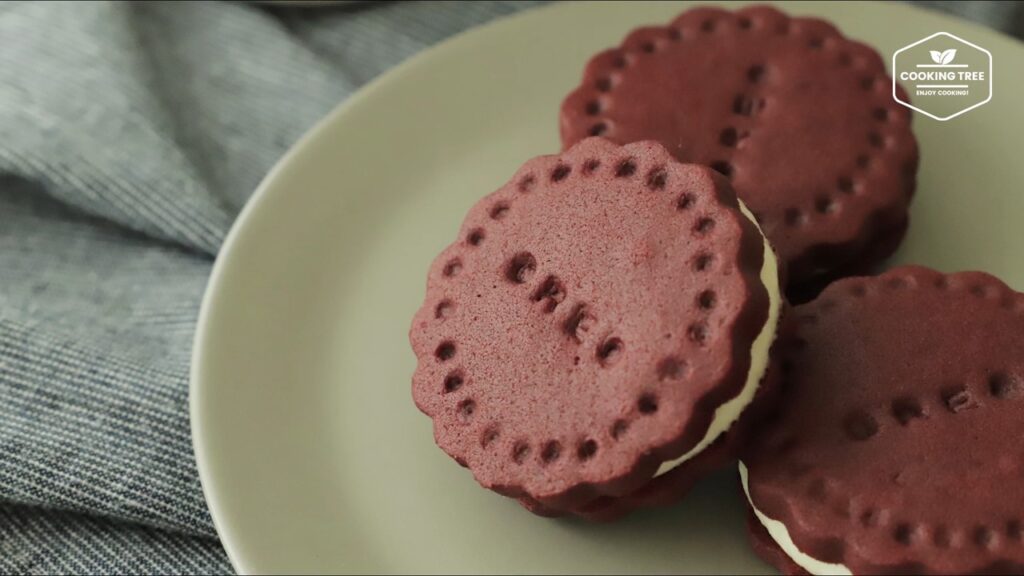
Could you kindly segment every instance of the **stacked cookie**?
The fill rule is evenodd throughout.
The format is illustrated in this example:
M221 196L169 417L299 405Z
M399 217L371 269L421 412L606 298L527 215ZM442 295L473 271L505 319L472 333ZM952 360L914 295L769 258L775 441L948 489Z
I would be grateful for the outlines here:
M777 344L785 394L776 414L743 450L740 467L744 491L750 504L750 533L756 552L786 572L819 574L916 573L948 574L1024 572L1024 549L1021 433L1024 429L1024 297L988 274L976 272L947 275L919 267L902 267L876 277L844 279L829 286L816 301L794 308L788 320L791 327Z
M641 506L661 506L680 500L700 476L738 460L742 491L749 503L751 543L761 556L785 572L818 574L1024 572L1024 491L1019 489L1024 407L1024 296L982 273L945 275L914 266L873 277L841 278L870 271L897 248L906 230L919 157L907 110L894 103L891 81L878 54L818 19L793 18L767 7L733 11L691 9L666 26L637 29L619 47L596 55L561 109L562 153L529 159L507 183L472 207L455 242L430 267L425 301L413 320L409 338L419 361L412 381L415 404L433 420L437 444L482 484L540 515L612 520Z
M908 225L907 210L914 188L918 157L916 141L910 129L910 111L894 102L893 84L877 51L845 38L830 24L819 19L791 18L771 7L753 7L734 12L705 7L686 12L666 26L637 29L619 47L598 54L587 64L582 84L565 99L561 111L561 136L566 146L594 134L622 143L643 140L661 141L678 160L709 165L729 178L739 196L757 218L788 271L787 293L805 298L830 279L867 269L895 251Z
M470 469L480 484L518 500L542 515L572 514L608 520L644 503L666 503L680 496L703 471L722 465L735 455L734 427L758 396L769 395L768 358L779 320L782 300L775 256L750 213L738 201L726 179L708 167L678 163L659 143L647 142L621 146L593 137L556 156L544 156L527 162L505 186L481 200L468 214L459 238L436 259L429 275L426 302L414 319L410 340L420 361L412 382L416 405L434 420L436 441L450 456Z

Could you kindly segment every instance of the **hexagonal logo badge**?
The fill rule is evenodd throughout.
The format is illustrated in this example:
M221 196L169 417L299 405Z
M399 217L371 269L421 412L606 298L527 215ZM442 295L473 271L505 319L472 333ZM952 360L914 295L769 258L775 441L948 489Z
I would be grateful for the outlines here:
M946 32L938 32L899 49L893 55L893 97L901 104L939 121L949 120L987 103L992 97L992 55L988 50ZM897 82L903 85L909 97L909 101L900 97L896 89Z

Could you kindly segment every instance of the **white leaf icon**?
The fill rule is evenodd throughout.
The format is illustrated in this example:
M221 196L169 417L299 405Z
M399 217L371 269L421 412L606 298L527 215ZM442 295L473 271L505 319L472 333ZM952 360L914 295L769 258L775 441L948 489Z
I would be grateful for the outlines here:
M931 50L930 54L933 60L936 64L941 64L943 55L941 52L935 50Z
M957 51L956 49L948 49L941 54L941 64L948 64L953 61Z

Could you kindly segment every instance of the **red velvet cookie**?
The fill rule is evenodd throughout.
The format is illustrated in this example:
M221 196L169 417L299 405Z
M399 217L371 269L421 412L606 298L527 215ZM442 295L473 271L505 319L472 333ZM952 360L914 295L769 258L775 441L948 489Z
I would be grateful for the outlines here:
M627 496L647 484L667 461L705 462L700 458L754 399L764 373L781 306L775 257L755 223L741 210L726 180L707 167L679 164L658 143L639 143L621 147L594 137L557 156L544 156L528 161L506 185L481 200L467 215L458 238L431 265L425 301L413 320L409 337L419 362L412 383L416 405L434 421L435 441L454 459L471 470L481 485L520 500L543 513L579 513L600 499Z
M990 275L974 272L945 275L920 267L904 267L876 277L844 279L827 287L817 300L792 310L793 338L778 342L784 383L779 411L742 452L741 474L757 522L752 533L755 550L779 568L792 573L795 566L810 573L908 574L1024 573L1024 337L1024 297Z
M918 162L917 144L910 128L911 112L895 102L882 59L872 48L845 38L830 24L819 19L792 18L772 8L760 6L730 12L713 8L697 8L684 13L667 26L636 29L618 48L599 53L587 65L581 85L563 101L560 120L562 140L565 147L594 134L622 143L644 140L659 140L678 160L710 165L729 177L738 195L757 217L763 229L788 268L790 287L836 277L886 258L897 246L903 235Z

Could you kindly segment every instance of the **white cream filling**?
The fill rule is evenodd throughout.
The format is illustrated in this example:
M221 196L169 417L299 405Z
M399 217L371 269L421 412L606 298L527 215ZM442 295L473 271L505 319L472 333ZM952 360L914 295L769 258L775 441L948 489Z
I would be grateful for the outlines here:
M721 405L716 409L712 422L702 440L688 452L678 458L663 462L654 476L659 476L694 457L709 446L723 433L731 427L754 398L769 363L769 352L775 336L780 313L782 300L779 282L777 261L774 252L752 214L743 203L739 202L740 211L756 226L764 242L764 254L760 278L768 293L769 299L769 314L764 326L752 345L750 366L745 384L740 394Z
M852 576L852 571L843 564L830 564L814 558L800 551L792 540L787 528L782 522L770 518L763 514L752 502L748 484L748 470L741 460L738 464L742 485L748 501L757 518L761 522L778 546L798 565L811 574L818 575Z

